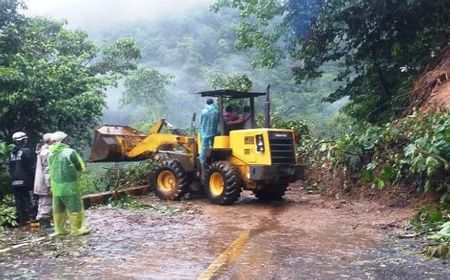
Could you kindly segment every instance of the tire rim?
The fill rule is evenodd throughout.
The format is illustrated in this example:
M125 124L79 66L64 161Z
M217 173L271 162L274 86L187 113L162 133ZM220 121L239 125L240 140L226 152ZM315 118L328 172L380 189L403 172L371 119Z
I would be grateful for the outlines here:
M158 185L162 190L167 192L172 190L176 183L176 177L171 171L165 170L158 175L157 181Z
M211 176L209 181L209 185L211 193L215 196L218 196L222 194L224 189L224 181L222 176L221 173L217 172L214 172Z

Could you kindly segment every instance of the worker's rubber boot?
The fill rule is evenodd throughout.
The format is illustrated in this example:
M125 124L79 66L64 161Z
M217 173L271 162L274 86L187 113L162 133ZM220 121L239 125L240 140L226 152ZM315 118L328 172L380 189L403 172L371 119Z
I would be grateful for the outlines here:
M43 229L47 229L52 228L51 221L49 218L44 218L39 220L40 228Z
M39 228L40 226L40 224L38 220L31 220L30 222L30 226L33 228Z
M89 232L86 228L86 221L85 217L84 212L74 212L69 214L69 218L71 227L70 233L73 235L82 235L89 234Z
M58 235L65 235L69 233L69 232L66 227L67 217L66 211L61 213L53 213L53 217L55 229L55 234Z

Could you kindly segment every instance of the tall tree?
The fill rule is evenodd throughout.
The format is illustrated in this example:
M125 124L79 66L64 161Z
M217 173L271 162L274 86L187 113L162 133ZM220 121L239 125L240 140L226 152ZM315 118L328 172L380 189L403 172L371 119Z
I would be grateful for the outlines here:
M342 66L337 78L346 84L330 94L325 100L332 102L346 96L351 100L343 109L351 116L373 122L382 122L396 115L402 108L406 99L404 93L410 89L412 80L428 66L449 43L450 31L450 2L446 0L429 1L425 0L294 0L285 1L277 0L252 1L248 0L218 0L211 8L215 11L227 7L238 9L242 18L242 22L237 29L238 40L236 46L245 48L257 47L260 55L263 59L257 57L256 65L272 67L279 61L277 53L288 51L297 62L293 69L295 79L299 83L309 79L315 79L322 74L324 65L331 61L339 62Z
M121 100L124 105L134 105L139 109L145 108L144 111L144 115L146 116L150 115L154 121L162 117L167 110L166 104L167 98L167 88L171 83L173 76L167 74L163 74L150 67L142 67L144 68L139 68L131 73L126 79L124 84L126 89L123 93L123 96Z
M58 130L63 130L77 139L86 141L95 127L105 105L104 96L104 89L109 86L114 86L118 78L128 70L136 68L136 61L140 56L139 50L133 40L123 39L110 44L101 50L88 40L86 32L69 30L65 27L65 23L46 18L24 18L23 31L19 31L19 26L14 19L7 23L2 29L2 37L7 37L11 34L19 34L19 39L13 45L16 51L8 55L8 63L4 65L0 72L0 130L1 135L8 140L10 134L18 130L25 130L35 141L40 133Z
M249 78L247 74L233 73L225 77L222 76L218 73L214 73L211 77L210 82L212 88L217 89L221 88L224 89L228 89L240 91L248 92L252 90L253 84L252 80Z
M0 3L0 94L4 91L14 89L17 85L14 78L14 73L10 67L15 53L19 53L21 46L21 36L23 35L25 24L24 18L18 11L19 7L24 7L23 1L10 0L6 1L2 0ZM3 110L3 107L7 105L0 102L0 110Z
M248 92L252 90L253 84L252 80L248 76L247 74L233 73L225 77L220 75L219 73L214 73L211 77L210 81L212 89L228 89L232 90ZM246 105L246 100L242 99L237 99L223 98L224 106L229 105L233 107L233 109L241 109Z

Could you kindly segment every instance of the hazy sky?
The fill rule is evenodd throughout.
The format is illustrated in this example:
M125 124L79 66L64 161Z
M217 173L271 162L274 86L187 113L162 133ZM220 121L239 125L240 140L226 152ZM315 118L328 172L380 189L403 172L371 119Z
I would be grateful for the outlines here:
M156 20L165 17L187 14L195 9L208 9L209 4L213 3L215 0L108 0L27 0L27 4L28 10L25 14L48 16L58 19L67 19L70 25L74 27L93 29L96 26L102 27L142 20L149 21Z

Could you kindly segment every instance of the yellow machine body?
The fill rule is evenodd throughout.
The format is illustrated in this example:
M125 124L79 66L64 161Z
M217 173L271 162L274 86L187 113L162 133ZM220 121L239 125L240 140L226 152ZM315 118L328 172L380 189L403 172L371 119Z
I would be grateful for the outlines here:
M197 146L193 137L184 136L162 131L167 124L163 118L152 126L147 135L126 126L111 126L107 125L100 128L96 131L96 136L91 151L91 161L97 162L102 161L126 161L141 160L150 158L154 153L162 151L172 151L175 147L180 146L185 150L185 153L191 160L193 164L197 153Z
M245 189L255 189L257 184L262 181L266 182L276 180L279 174L275 174L283 171L279 169L286 166L295 167L288 171L287 177L301 177L302 169L297 164L295 150L296 150L293 131L288 129L257 128L259 129L251 129L235 130L231 131L229 136L215 136L213 148L210 152L210 161L221 160L229 161L238 168L241 174ZM264 170L262 176L252 176L251 172L259 169ZM257 142L262 140L263 146L258 149Z
M201 143L200 136L192 137L185 135L172 127L163 119L159 121L145 134L128 127L118 126L105 126L97 130L94 144L92 148L91 161L114 161L141 160L149 158L156 154L165 154L153 173L152 185L157 196L163 199L174 200L180 199L184 194L192 191L201 190L205 191L211 202L217 204L225 205L233 203L238 200L242 189L252 190L256 197L260 199L281 199L290 183L302 177L304 166L297 164L295 140L293 131L289 129L276 129L270 128L270 111L269 86L266 93L256 92L244 92L226 89L198 93L203 97L216 97L219 110L218 130L220 134L214 138L213 147L207 151L206 162L201 165L198 159ZM232 99L248 99L248 106L244 107L240 119L245 121L249 129L240 129L245 123L226 123L223 112L223 98ZM266 95L264 128L256 128L254 98Z
M230 162L239 169L245 188L252 189L258 181L267 181L277 177L273 172L280 172L280 166L293 166L297 165L295 154L295 142L292 130L286 129L259 128L253 129L232 130L228 136L215 136L213 148L209 151L207 161L211 162L221 160ZM198 153L202 141L198 135L197 138L174 134L162 130L166 124L163 118L153 126L146 135L127 127L113 126L105 126L97 130L96 139L92 148L91 161L117 161L140 160L149 158L156 153L164 153L176 158L180 161L185 169L189 171L200 170L197 161ZM277 167L276 171L262 171L264 176L252 176L251 171L263 167ZM263 145L258 151L258 141L262 141Z

